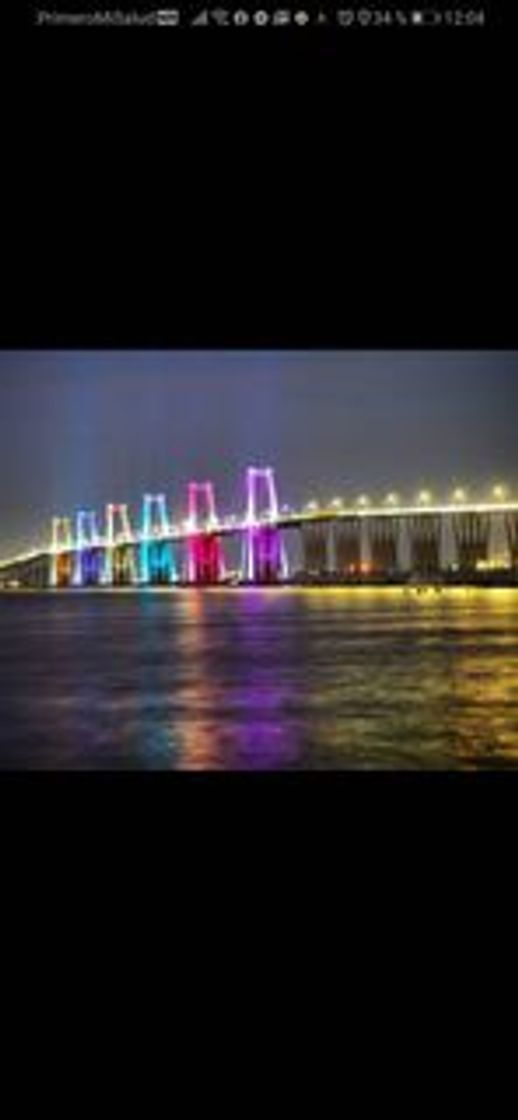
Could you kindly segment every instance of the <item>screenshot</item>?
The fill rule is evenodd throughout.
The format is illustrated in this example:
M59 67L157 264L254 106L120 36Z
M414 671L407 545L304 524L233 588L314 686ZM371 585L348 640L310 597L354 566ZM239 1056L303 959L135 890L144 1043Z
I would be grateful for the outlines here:
M60 3L26 4L6 26L1 80L6 111L2 317L0 336L0 771L153 771L258 774L364 774L462 772L464 776L518 770L518 338L514 289L516 246L514 179L516 14L498 2L258 3L221 6Z

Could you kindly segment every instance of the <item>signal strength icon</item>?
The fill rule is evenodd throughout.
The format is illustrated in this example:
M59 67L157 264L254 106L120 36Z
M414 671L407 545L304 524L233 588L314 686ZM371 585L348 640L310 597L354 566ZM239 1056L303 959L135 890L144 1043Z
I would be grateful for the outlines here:
M209 21L208 10L203 10L191 21L191 26L207 26Z

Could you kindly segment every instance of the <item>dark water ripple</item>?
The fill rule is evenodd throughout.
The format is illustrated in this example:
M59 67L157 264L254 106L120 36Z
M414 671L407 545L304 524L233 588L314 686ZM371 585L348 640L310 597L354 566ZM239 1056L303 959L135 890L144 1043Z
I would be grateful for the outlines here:
M187 769L465 768L518 766L518 591L453 590L420 594L399 589L273 590L169 591L13 594L0 596L0 765L4 768L179 768Z

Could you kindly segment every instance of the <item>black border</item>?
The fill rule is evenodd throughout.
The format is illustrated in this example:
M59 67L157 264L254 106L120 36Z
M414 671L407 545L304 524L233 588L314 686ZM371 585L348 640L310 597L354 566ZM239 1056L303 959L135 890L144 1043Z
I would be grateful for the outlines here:
M72 31L24 36L4 49L5 99L14 110L7 121L5 231L1 268L0 346L11 348L515 348L518 338L512 277L515 50L513 36L454 34L436 37L367 36L345 41L337 35L270 36L267 48L260 36L187 35L181 40L136 33Z

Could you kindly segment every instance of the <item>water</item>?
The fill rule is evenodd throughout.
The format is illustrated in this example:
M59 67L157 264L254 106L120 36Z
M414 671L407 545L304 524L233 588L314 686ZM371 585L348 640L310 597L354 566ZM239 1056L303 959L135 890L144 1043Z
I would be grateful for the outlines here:
M4 768L178 768L183 769L478 768L518 766L518 590L451 590L355 589L176 590L58 593L13 593L0 596L0 765Z

